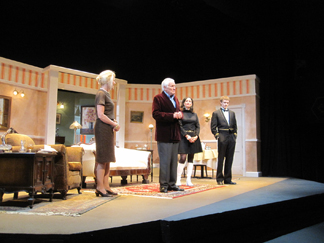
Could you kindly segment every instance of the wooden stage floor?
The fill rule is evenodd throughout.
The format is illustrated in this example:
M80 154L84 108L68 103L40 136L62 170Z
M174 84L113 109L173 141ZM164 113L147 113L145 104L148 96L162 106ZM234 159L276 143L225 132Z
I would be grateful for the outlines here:
M324 221L323 209L318 206L323 202L324 184L311 181L292 178L278 178L264 177L254 178L235 176L236 185L232 185L174 199L165 199L130 196L121 196L90 211L78 217L5 214L0 214L0 238L15 242L33 240L42 241L43 237L51 238L53 242L76 242L81 239L96 239L107 234L108 239L118 239L127 242L147 241L147 237L156 237L156 242L186 242L186 236L182 231L192 231L190 239L195 240L209 240L224 233L224 240L227 232L236 232L242 242L261 242ZM202 183L211 184L216 183L214 179L192 179L193 183ZM119 186L119 178L114 177L112 187ZM277 225L272 232L265 228L273 224ZM12 194L4 194L4 201L12 198ZM282 224L287 225L286 230L282 230ZM310 214L312 219L303 220ZM154 182L158 182L158 178L154 176ZM78 193L75 189L68 193ZM133 180L132 185L139 184ZM259 233L263 228L264 234ZM186 181L183 177L182 182Z

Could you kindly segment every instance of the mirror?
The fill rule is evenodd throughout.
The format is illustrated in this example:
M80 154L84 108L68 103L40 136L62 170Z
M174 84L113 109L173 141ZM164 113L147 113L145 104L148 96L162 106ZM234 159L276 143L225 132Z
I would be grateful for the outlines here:
M0 95L0 130L8 130L10 127L10 120L11 102L11 97L3 96Z

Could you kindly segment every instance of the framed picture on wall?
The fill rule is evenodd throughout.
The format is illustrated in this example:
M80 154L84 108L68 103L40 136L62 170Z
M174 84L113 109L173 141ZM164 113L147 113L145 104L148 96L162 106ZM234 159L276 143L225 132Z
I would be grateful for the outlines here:
M81 106L81 125L82 127L80 133L83 134L94 134L94 127L96 119L96 113L95 106Z
M10 127L10 121L11 103L11 97L3 96L1 94L0 99L0 130L8 130Z
M143 123L143 119L144 113L143 111L131 111L130 118L130 122L133 123Z
M61 122L61 116L63 116L59 113L57 113L56 116L56 124L60 124Z

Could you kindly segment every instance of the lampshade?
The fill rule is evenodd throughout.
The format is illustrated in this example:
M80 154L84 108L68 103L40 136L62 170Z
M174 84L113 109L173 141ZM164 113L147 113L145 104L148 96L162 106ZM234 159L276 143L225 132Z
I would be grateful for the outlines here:
M72 129L80 129L83 127L76 121L74 121L70 126L69 128Z
M153 129L154 127L153 123L152 125L151 123L149 126L149 129Z

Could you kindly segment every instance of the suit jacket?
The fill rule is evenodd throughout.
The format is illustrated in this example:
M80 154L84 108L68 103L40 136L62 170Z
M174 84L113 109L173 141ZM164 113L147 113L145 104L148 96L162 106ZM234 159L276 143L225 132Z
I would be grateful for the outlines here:
M180 105L178 99L174 97L176 104L176 109L166 94L163 92L155 96L153 100L152 109L152 116L156 121L155 140L161 142L170 143L175 142L179 142L181 139L180 131L180 127L177 119L173 119L173 113L180 111Z
M213 112L211 122L211 131L215 137L219 134L219 130L222 129L230 129L232 134L233 132L235 136L237 133L237 124L235 114L233 111L229 110L229 117L230 123L229 125L221 109L220 109Z

